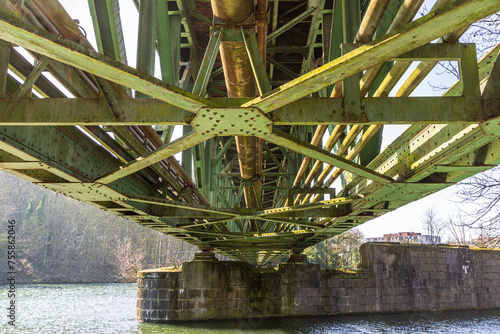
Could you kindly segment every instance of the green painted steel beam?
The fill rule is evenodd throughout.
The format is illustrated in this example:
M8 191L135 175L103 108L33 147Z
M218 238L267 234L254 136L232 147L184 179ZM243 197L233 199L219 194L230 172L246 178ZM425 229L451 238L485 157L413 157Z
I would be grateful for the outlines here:
M485 101L486 107L488 110L488 114L493 116L500 117L500 105L496 99L499 95L500 91L500 62L499 51L493 54L496 58L492 66L488 76L483 85L482 96Z
M22 126L39 125L80 125L84 126L95 125L150 125L154 124L177 125L189 124L193 118L194 114L156 99L117 99L118 105L125 117L119 122L109 111L108 104L104 99L80 99L52 98L50 99L22 99L15 108L12 114L7 118L0 117L0 124ZM0 110L5 110L11 100L7 99L0 99Z
M185 22L185 31L187 31L189 35L191 40L190 51L190 57L192 62L195 63L201 58L199 47L198 40L192 19L191 18L191 13L196 12L196 6L194 0L176 0L177 5L181 11ZM171 23L171 31L177 27L179 28L179 34L180 32L180 25L181 27L180 15L176 15L172 18L179 18L179 20L174 19ZM177 59L179 62L180 58ZM179 42L180 45L180 39ZM194 65L197 66L197 64Z
M301 69L301 74L305 73L309 71L313 68L314 54L315 48L319 48L322 47L322 44L313 44L317 36L318 29L322 21L319 19L320 11L325 5L325 1L323 0L318 3L315 11L312 12L311 17L311 21L309 25L309 30L306 41L306 45L310 46L307 53L304 58L302 62Z
M113 131L127 147L132 148L137 156L142 156L148 154L148 151L146 147L142 145L142 144L138 138L132 134L130 130L124 127L114 127ZM153 165L152 168L155 173L156 173L172 187L172 189L178 192L182 192L182 187L184 187L184 184L175 179L166 169L158 165ZM186 201L190 202L194 202L194 198L190 197L188 193L184 192L182 196ZM149 101L152 101L152 99L145 99Z
M383 126L373 137L360 152L359 159L360 164L365 165L365 166L379 154L380 154L382 141L382 135L384 130ZM397 13L403 2L403 0L391 0L389 3L375 32L374 37L383 36L387 31L391 25ZM390 70L393 66L393 62L386 62L368 92L369 96L373 96L377 89L386 77ZM370 128L365 127L362 132L364 133Z
M212 166L214 166L220 162L226 153L229 149L234 143L235 141L234 137L230 137L224 144L224 145L217 153L215 158L212 162ZM219 175L221 174L213 173L213 175Z
M343 41L343 9L342 11L343 2L340 0L334 0L333 7L333 11L330 17L326 16L323 21L323 26L324 32L322 38L323 38L324 54L324 63L327 63L341 56L341 51L340 46ZM326 87L326 96L330 96L333 90L333 86ZM328 22L324 22L329 18L331 20Z
M297 100L332 84L345 79L368 68L382 63L391 59L396 56L412 50L461 27L468 25L484 17L494 13L500 8L500 0L455 0L448 5L410 23L404 27L361 47L290 82L274 90L243 105L245 107L256 107L265 112L269 112L289 103Z
M175 80L176 76L174 72L176 68L173 63L173 52L172 48L173 40L171 39L170 26L170 17L167 6L167 2L163 0L156 0L157 16L156 28L157 30L157 46L160 63L162 79L169 84L173 85L177 84Z
M170 15L169 18L170 40L170 44L172 60L173 74L174 85L179 85L180 75L181 47L182 47L181 40L181 17L178 15ZM197 60L196 52L190 59L191 62L190 67L197 67L198 58ZM192 44L189 47L193 53L197 44L190 43Z
M124 42L123 34L119 12L119 5L117 0L88 0L90 12L92 17L95 34L99 52L109 57L117 60L127 64L126 52Z
M174 201L166 199L157 198L153 197L141 196L130 194L124 194L128 201L138 202L151 204L155 206L160 206L164 207L175 208L206 213L227 217L235 217L240 216L238 212L234 210L218 208L207 206L187 203L179 201Z
M291 225L299 227L299 226L310 227L316 229L322 228L326 227L322 224L313 223L309 221L309 217L305 217L301 219L297 219L297 216L307 216L307 212L291 212L287 213L283 213L284 217L291 217L292 219L283 218L265 217L259 217L259 219L269 223L269 227L268 232L266 229L265 233L268 233L274 229L273 225L280 224L284 224ZM331 215L336 217L335 212L337 211L334 209L326 209L325 212L326 216ZM320 212L315 212L312 214L320 214ZM275 223L271 225L270 223Z
M261 57L256 38L255 37L255 32L246 32L242 26L241 32L248 55L253 73L255 78L256 84L260 95L263 95L271 90L271 86L266 72L266 68L264 63Z
M293 70L286 66L271 58L267 57L266 59L270 64L274 66L287 75L293 79L297 78L300 75L296 73Z
M297 24L304 20L316 11L316 7L309 7L308 9L300 14L296 17L288 21L280 27L268 35L267 38L268 43L272 41L285 32Z
M119 160L111 156L108 151L98 145L77 129L73 127L53 127L44 126L40 127L6 127L1 133L0 149L26 161L40 161L47 166L46 170L53 174L51 182L67 183L88 182L100 174L110 172L119 167ZM154 186L148 184L139 177L131 176L114 184L112 188L134 194L149 195L153 193ZM76 165L70 167L69 161L81 161Z
M211 31L207 47L196 77L193 88L193 93L197 95L205 95L207 86L219 51L219 47L221 43L224 29L216 28L212 28ZM206 196L208 196L210 192L210 167L210 153L206 151L211 149L210 142L201 144L194 146L188 154L192 154L192 158L194 170L194 178L198 187L199 187Z
M268 117L274 126L291 125L325 125L348 124L438 124L461 123L480 123L486 121L490 103L496 104L497 99L489 98L489 104L479 108L470 108L470 102L466 97L454 97L362 98L360 110L356 112L345 112L343 98L310 98L302 99L269 113ZM107 102L102 99L77 99L54 98L50 99L22 99L8 118L0 118L0 124L5 125L189 125L196 115L183 109L156 99L117 99L117 105L123 114L123 118L117 121L109 111ZM219 98L210 100L220 104L232 104L232 99ZM0 110L5 110L9 100L0 98ZM221 108L214 108L213 111L222 112ZM225 123L222 118L218 125Z
M34 66L28 61L14 48L10 48L10 52L9 69L20 78L24 78L28 77L33 70ZM57 87L44 76L39 76L34 84L33 89L45 97L56 98L61 98L66 97ZM56 62L52 62L52 63L48 65L46 69L50 69L52 65L56 65Z
M256 264L263 264L282 257L293 247L306 247L442 188L500 162L500 128L495 121L500 115L500 106L496 86L498 65L479 63L479 79L473 48L461 51L461 45L422 45L424 39L473 18L494 5L498 9L499 2L491 0L452 1L448 13L440 12L419 20L390 36L379 36L378 40L346 55L344 61L332 67L328 64L286 85L283 77L292 74L293 70L275 73L273 84L283 86L259 99L203 99L171 86L171 75L163 82L67 42L31 28L22 29L0 14L1 38L23 42L34 50L64 58L68 65L53 61L48 67L79 99L22 99L8 118L0 119L0 166L27 179L80 200L89 202L148 227L170 234L197 245L211 245L223 254ZM442 98L360 98L354 94L360 86L346 84L345 98L305 98L314 87L326 96L324 88L353 75L358 65L363 70L372 65L367 60L361 64L363 58L373 61L397 59L401 61L459 59L463 81ZM313 125L359 124L414 124L398 140L366 167L307 144ZM322 202L282 209L295 164L291 157L300 154L309 155L363 176L349 179L341 196L360 195L353 202L329 204ZM266 211L232 210L226 211L217 206L238 207L242 201L243 191L236 165L237 155L227 136L237 132L246 131L283 146L264 145L264 163L262 203ZM183 87L188 87L197 71L196 53L204 49L197 46L196 39L206 39L208 18L204 18L194 34L193 17L194 0L178 0L179 10L168 11L167 2L155 1L172 20L163 31L163 38L178 38L177 42L161 44L170 47L172 66L182 58ZM335 17L342 12L319 11L329 22L319 31L313 23L309 31L313 43L304 46L289 34L279 36L278 47L269 42L268 54L273 58L276 52L300 53L276 57L283 69L298 69L305 64L301 56L307 57L322 47L331 54L343 29L332 29L328 26L345 24L351 35L358 27ZM171 175L161 159L209 138L200 153L199 170L206 180L209 199L214 206L191 206L193 190ZM150 153L128 130L126 125L183 125L205 135L189 134L181 141L168 144ZM121 86L141 87L144 93L158 99L113 99L115 93L99 84L107 100L95 98L96 94L78 76L72 65L89 72L97 71ZM83 125L105 148L93 142L77 129L63 125ZM112 12L97 13L105 19L98 26L108 31ZM48 86L36 89L47 96L58 97L60 92ZM249 231L249 220L263 221L260 232ZM210 82L212 92L224 84L219 78ZM9 96L20 86L9 77ZM295 27L307 32L310 19ZM160 35L160 25L153 24L150 33ZM282 127L300 139L278 132L277 127ZM0 98L0 114L10 100ZM228 38L239 38L233 33L241 27L232 27ZM115 142L106 132L111 130L118 136ZM276 11L271 32L278 28ZM479 87L484 90L484 101L480 103ZM98 6L112 2L89 0ZM348 4L345 0L336 0L333 5ZM221 71L211 71L210 79L218 75ZM154 50L154 42L142 48ZM316 42L321 33L324 45ZM91 182L100 178L106 185ZM191 49L181 49L187 41ZM135 155L125 151L132 146ZM146 74L151 67L140 67ZM274 8L282 8L277 0ZM392 0L391 6L402 1ZM112 126L103 129L96 125Z
M0 34L0 39L10 42L48 57L83 70L108 80L149 95L195 113L200 107L210 105L208 101L153 77L138 71L119 62L110 59L91 51L76 43L67 40L63 40L41 29L27 24L0 11L0 30L4 33Z
M322 209L327 208L335 207L340 205L344 205L353 203L360 200L357 196L352 196L350 197L341 197L323 201L319 201L314 203L304 204L286 207L273 209L269 209L259 212L253 214L259 217L279 217L280 214L285 213L303 211L309 211Z
M34 84L41 75L43 70L45 70L46 66L50 63L51 59L47 57L43 57L37 61L32 70L23 83L11 96L9 102L5 108L1 110L0 114L0 118L8 118L10 113L11 113L23 97L29 92L30 92Z
M121 167L115 171L99 178L95 182L104 184L108 184L129 175L163 160L207 140L207 137L203 137L193 132L192 132L176 140L162 146L144 156L140 157L133 161Z
M469 101L466 97L421 97L399 98L394 97L380 98L362 98L359 110L345 110L345 103L343 98L308 98L299 100L278 109L268 114L268 116L274 125L301 125L309 124L313 125L360 124L436 124L462 122L478 123L486 120L482 109L470 108Z
M9 76L7 71L9 66L10 53L12 45L11 44L4 41L0 41L0 98L6 97L5 96L5 94L7 85L7 81Z
M138 35L136 68L143 73L150 75L154 75L155 63L155 44L157 39L156 30L157 16L156 1L141 1L139 8L139 18ZM148 97L148 95L140 91L136 93L136 97L141 98Z
M324 162L355 174L383 184L390 182L393 182L393 179L358 164L319 148L285 133L274 129L272 133L262 138L275 144L305 155L317 160Z
M212 168L209 167L211 166L212 154L211 155L212 150L213 138L210 138L205 141L203 146L204 150L202 157L201 164L202 162L203 167L202 171L204 180L204 186L203 190L205 191L205 196L210 197L213 195L211 194L212 188L212 184L211 179ZM197 145L198 148L202 145Z
M208 44L202 61L199 68L194 85L192 90L193 94L201 96L205 95L206 90L213 68L215 62L219 51L219 47L221 43L223 34L222 32L223 28L214 28L211 32Z

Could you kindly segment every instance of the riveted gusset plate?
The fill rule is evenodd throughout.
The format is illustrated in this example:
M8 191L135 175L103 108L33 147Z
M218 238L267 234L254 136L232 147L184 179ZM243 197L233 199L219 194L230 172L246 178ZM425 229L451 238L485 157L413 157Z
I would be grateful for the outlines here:
M263 136L271 133L271 121L265 115L255 108L202 108L191 124L197 133L208 137L214 134L220 136L240 135L245 136Z

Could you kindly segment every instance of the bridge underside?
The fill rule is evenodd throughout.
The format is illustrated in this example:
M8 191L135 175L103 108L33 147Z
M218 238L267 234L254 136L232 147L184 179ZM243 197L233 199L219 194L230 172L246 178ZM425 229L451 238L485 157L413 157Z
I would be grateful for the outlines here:
M199 246L255 265L266 265L290 253L300 253L305 248L499 164L500 154L499 45L477 62L475 45L456 43L471 24L500 10L500 0L438 1L430 13L413 21L424 1L382 0L309 0L241 1L236 9L229 1L162 0L134 1L139 12L137 69L127 65L118 0L88 0L98 46L95 51L73 20L56 0L12 0L0 3L0 85L4 98L0 100L0 168L37 184ZM440 97L408 97L441 60L457 62L461 80ZM381 153L379 145L384 124L406 124L411 126ZM420 62L394 94L390 93L414 62ZM32 65L15 46L23 47L36 61ZM183 137L172 139L173 126L182 126ZM155 54L159 58L161 79L154 77ZM66 88L74 98L69 98L60 86ZM183 152L179 162L173 155Z

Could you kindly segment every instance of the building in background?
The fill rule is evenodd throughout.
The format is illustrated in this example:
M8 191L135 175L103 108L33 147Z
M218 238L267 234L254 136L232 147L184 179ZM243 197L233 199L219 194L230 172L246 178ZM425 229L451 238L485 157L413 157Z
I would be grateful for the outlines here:
M476 239L472 239L471 244L471 246L476 247L494 249L500 248L500 237L481 237L480 235L480 237Z
M366 241L369 242L396 242L405 243L426 244L437 244L441 243L441 237L437 236L425 235L420 234L422 233L412 232L399 232L392 234L386 234L382 237L367 238Z

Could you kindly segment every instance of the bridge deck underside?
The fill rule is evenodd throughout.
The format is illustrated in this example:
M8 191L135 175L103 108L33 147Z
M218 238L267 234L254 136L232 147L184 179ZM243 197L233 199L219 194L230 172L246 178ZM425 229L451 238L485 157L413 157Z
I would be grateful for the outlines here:
M50 189L199 246L255 265L265 265L319 242L499 164L500 160L500 97L497 83L500 78L499 45L477 62L475 45L456 43L469 25L500 10L500 0L439 1L430 13L414 21L424 1L380 0L362 1L320 0L259 1L257 6L268 6L267 14L257 13L242 23L227 25L213 16L211 2L188 0L135 1L139 12L137 68L128 67L117 0L88 0L98 44L95 51L57 0L8 1L0 3L0 85L4 98L0 100L0 169ZM219 56L220 44L243 47L246 51L259 97L227 98L226 83L236 65ZM440 61L456 61L461 79L441 97L408 97ZM410 127L382 152L379 147L384 124L406 124ZM235 136L255 138L257 149L252 157L240 157ZM240 167L250 165L255 160L256 178L243 179ZM414 62L420 63L395 93L389 94ZM155 53L161 62L161 78L153 78ZM172 140L173 126L182 126L184 136ZM36 60L33 65L15 46L20 46ZM246 196L253 196L256 207L247 207ZM65 87L75 98L68 98L60 86ZM183 152L179 162L173 155Z

